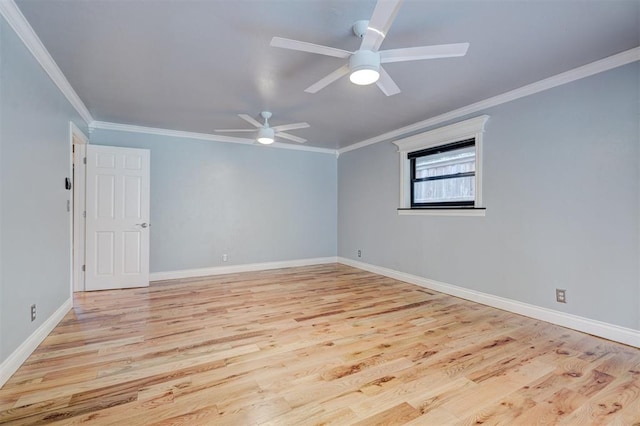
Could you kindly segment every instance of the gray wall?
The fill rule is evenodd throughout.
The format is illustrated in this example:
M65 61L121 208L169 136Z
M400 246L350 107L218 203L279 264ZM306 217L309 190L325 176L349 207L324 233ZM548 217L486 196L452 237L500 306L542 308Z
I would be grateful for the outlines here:
M4 360L70 297L70 225L65 203L71 194L64 189L64 177L69 176L70 158L69 135L69 121L73 120L81 129L86 127L79 116L4 20L0 18L0 263L0 361ZM38 316L35 322L30 322L30 306L33 302L37 305Z
M483 189L486 217L398 216L399 157L390 141L341 154L338 163L339 189L338 252L341 256L486 293L640 330L639 224L640 210L639 64L635 63L480 112L491 115L484 137L484 182ZM567 288L567 305L555 303L555 288ZM357 249L362 249L362 260L356 257Z
M89 138L91 144L151 149L151 242L150 265L152 273L207 267L335 256L337 251L337 163L335 155L281 149L107 130L94 130ZM222 253L228 253L228 262L222 263Z

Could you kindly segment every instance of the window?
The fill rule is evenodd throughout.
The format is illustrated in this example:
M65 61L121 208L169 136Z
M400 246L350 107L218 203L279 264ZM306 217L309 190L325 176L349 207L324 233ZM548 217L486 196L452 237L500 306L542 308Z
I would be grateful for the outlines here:
M395 141L399 149L400 159L400 199L399 214L475 215L484 215L484 208L482 202L482 136L488 116L485 115Z
M475 166L476 162L475 147L475 138L409 153L408 157L411 169L411 207L446 206L474 206L475 198Z

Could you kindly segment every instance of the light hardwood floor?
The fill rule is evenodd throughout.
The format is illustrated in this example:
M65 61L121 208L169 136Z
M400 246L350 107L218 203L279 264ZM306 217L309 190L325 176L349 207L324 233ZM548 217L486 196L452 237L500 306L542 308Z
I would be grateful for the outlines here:
M153 283L149 288L77 294L74 308L0 391L0 424L102 424L131 425L155 423L197 425L410 424L414 425L483 424L531 425L536 424L640 424L640 350L428 290L346 266L326 265Z

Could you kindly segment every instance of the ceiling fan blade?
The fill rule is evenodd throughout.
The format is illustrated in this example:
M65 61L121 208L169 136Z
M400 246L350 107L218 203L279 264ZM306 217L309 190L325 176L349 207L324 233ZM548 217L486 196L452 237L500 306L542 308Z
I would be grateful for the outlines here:
M369 23L369 25L361 43L360 50L378 50L393 22L399 10L403 0L378 0Z
M214 129L214 132L254 132L257 130L253 129Z
M270 44L271 46L276 47L307 52L340 58L348 58L351 54L351 52L340 49L315 44L301 41L278 37L273 37Z
M349 73L349 64L345 64L333 72L312 85L305 89L305 92L310 93L315 93L327 86L341 77Z
M246 114L238 114L238 116L258 128L263 127L263 124L259 122L252 117Z
M380 51L380 55L381 63L386 63L407 61L453 57L465 56L469 47L469 43L459 43L457 44L451 44L403 48Z
M380 73L380 77L376 83L377 85L383 92L387 96L391 96L400 93L400 89L385 70L381 66L379 70Z
M305 143L307 140L290 134L281 132L276 132L274 136L279 137L293 141L301 143Z
M281 125L272 127L276 132L281 131L293 130L298 129L307 128L311 126L308 123L304 122L299 122L301 123L296 123L284 125Z

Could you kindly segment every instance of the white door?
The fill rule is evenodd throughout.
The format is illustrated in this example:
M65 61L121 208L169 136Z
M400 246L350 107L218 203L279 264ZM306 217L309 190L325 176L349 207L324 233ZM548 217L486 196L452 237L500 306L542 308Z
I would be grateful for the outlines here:
M149 150L105 146L87 145L86 192L86 261L85 290L97 290L149 286L149 226L150 154Z

